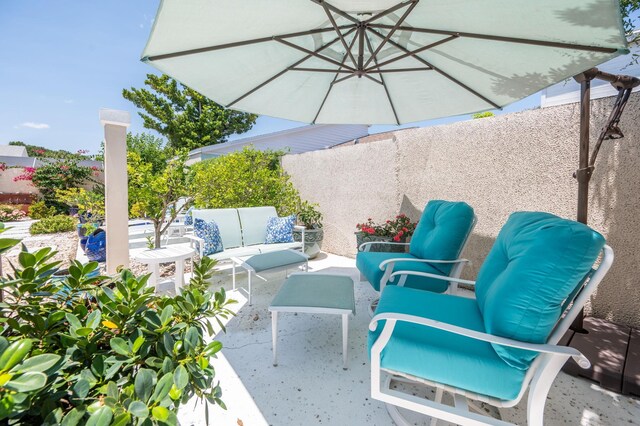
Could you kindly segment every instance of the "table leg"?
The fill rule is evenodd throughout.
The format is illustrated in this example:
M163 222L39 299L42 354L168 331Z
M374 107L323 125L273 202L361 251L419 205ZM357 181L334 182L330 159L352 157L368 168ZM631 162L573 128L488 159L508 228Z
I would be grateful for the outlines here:
M252 273L251 271L247 271L248 275L248 304L251 305L252 305L251 294L251 289L252 291L251 285L252 285L251 281Z
M277 325L278 313L277 311L273 311L271 312L272 316L272 339L273 361L273 366L277 366L278 365L277 360L277 338L278 330Z
M157 286L159 279L159 263L155 263L151 264L148 264L148 269L151 273L149 280L153 285L157 292Z
M237 289L236 288L236 265L235 261L232 260L232 278L233 290Z
M348 365L348 341L349 319L349 314L342 314L342 320L343 354L343 369L347 371Z
M179 259L174 263L176 264L175 269L175 289L176 295L179 295L184 284L184 259Z

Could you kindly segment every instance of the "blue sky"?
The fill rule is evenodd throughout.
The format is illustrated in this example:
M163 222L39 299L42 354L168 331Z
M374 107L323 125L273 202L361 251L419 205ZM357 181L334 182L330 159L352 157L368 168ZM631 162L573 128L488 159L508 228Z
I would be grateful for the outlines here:
M152 68L138 61L147 38L159 0L0 0L0 108L0 145L15 140L51 148L72 150L87 149L96 153L103 137L97 114L100 108L124 109L132 113L132 133L145 131L133 105L121 97L122 88L141 87L147 73L153 72ZM304 124L261 116L252 130L239 137L262 134ZM534 95L506 108L503 113L539 106L539 95ZM469 117L454 117L411 124L403 127L421 126L451 122ZM394 126L373 126L369 132L374 133L398 128Z

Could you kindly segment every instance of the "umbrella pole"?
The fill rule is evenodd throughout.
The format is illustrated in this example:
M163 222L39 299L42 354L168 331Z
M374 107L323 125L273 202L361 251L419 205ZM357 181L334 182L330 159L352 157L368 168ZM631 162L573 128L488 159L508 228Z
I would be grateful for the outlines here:
M581 84L580 107L580 132L579 155L579 167L574 176L578 182L577 221L587 224L588 212L589 183L593 173L596 159L602 143L606 139L621 139L623 135L618 126L621 115L633 88L640 85L640 79L631 76L615 75L600 71L595 67L574 77L575 80ZM590 137L589 133L590 117L590 95L591 81L596 78L609 82L618 90L618 95L611 113L598 138L594 151L590 155ZM584 310L581 311L571 326L572 331L586 333L583 324Z

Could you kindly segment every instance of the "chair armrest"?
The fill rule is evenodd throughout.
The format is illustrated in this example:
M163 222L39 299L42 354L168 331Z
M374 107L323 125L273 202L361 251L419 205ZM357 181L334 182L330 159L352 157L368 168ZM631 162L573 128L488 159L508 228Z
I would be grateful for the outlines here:
M369 246L373 245L374 244L395 245L400 246L408 246L411 244L409 243L388 242L382 241L380 242L367 242L363 243L359 246L359 250L362 251L369 251Z
M466 285L475 286L475 281L461 279L448 276L444 276L435 274L413 271L408 271L398 271L393 273L390 277L395 278L395 276L407 275L411 275L442 280L442 281L453 282Z
M191 247L193 247L193 243L197 243L198 253L201 257L203 257L204 247L204 239L198 237L194 234L185 234L184 237L188 238L190 241L191 239L190 243Z
M394 262L413 262L422 263L443 264L456 264L463 263L467 265L471 265L471 261L467 259L443 260L420 259L402 258L394 258L392 259L386 259L385 261L381 262L379 266L381 270L384 270L387 264Z
M590 367L590 362L583 354L574 348L547 344L538 344L519 341L512 339L497 336L437 321L427 318L406 314L390 312L386 312L375 315L372 319L369 325L369 330L374 331L377 327L379 321L385 320L386 322L383 332L380 337L387 336L387 340L382 346L381 350L386 344L390 338L396 322L399 321L412 323L468 337L477 340L509 347L560 356L567 358L572 357L581 368L585 369ZM386 330L389 326L390 330Z
M307 228L303 225L294 225L293 229L296 230L304 232L306 229Z

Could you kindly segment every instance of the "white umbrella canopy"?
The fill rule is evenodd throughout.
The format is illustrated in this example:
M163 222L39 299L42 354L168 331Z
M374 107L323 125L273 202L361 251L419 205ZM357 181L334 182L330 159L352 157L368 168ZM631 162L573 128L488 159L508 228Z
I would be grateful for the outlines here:
M211 0L162 0L152 31L143 53L142 60L224 106L254 113L304 122L342 124L399 124L502 107L628 51L623 31L618 1L610 0L412 0L400 2L396 0L253 0L232 1Z

